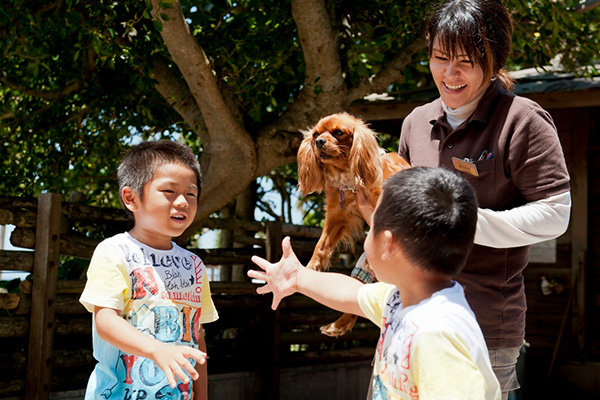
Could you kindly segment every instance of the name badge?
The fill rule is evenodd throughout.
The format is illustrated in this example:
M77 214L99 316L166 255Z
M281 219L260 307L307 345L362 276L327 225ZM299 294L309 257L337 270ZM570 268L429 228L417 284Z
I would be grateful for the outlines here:
M477 168L473 162L455 157L452 157L452 161L455 169L468 174L478 177L479 175Z

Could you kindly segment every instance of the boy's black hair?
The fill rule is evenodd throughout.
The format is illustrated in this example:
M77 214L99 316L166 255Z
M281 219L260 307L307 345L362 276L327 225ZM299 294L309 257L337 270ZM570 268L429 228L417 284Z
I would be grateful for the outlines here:
M198 191L198 200L200 197L202 180L202 176L198 160L190 148L182 144L168 140L159 140L143 142L133 148L126 153L118 168L117 172L119 183L119 196L122 202L122 189L126 186L131 187L141 198L144 185L150 181L154 175L155 167L169 163L178 163L192 170L196 176ZM131 218L134 215L125 207L127 213Z
M434 38L439 38L441 50L448 54L450 59L456 57L459 50L463 50L473 63L481 67L486 79L499 78L507 90L511 90L513 86L512 80L504 68L506 62L511 49L512 37L512 20L509 12L500 0L450 0L441 4L429 19L427 38L429 43L429 56L432 56Z
M450 171L440 167L415 167L397 173L385 181L380 203L375 211L372 229L376 235L385 230L390 231L408 259L412 264L430 272L455 277L462 269L472 248L476 228L478 203L473 189L467 181Z

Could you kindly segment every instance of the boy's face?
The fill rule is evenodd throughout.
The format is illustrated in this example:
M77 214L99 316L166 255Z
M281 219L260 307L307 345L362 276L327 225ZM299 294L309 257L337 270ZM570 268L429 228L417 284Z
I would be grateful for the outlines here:
M167 163L156 167L152 179L144 185L141 199L136 196L137 210L134 210L135 226L131 233L135 238L152 247L162 249L171 249L171 238L180 236L192 223L197 210L197 200L198 194L197 179L194 171L180 163Z

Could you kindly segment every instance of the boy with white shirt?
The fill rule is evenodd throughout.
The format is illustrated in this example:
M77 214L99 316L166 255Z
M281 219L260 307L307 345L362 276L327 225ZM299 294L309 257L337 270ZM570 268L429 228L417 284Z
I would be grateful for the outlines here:
M250 277L267 281L267 285L257 288L258 293L273 292L273 306L274 310L283 297L299 292L337 310L369 318L382 329L377 347L369 398L378 399L500 399L500 386L493 373L483 335L458 283L452 280L462 269L473 243L477 218L477 201L471 186L463 179L445 169L418 167L399 172L386 181L371 221L371 227L364 245L368 261L380 282L366 285L346 275L310 270L302 266L292 251L289 238L283 240L283 258L275 265L255 256L252 260L265 271L248 271Z
M118 169L121 200L128 214L134 218L134 227L128 232L118 234L101 242L94 251L87 274L87 283L79 301L93 314L93 353L98 362L89 379L85 399L132 399L169 398L207 400L206 346L202 325L218 318L210 293L209 283L205 266L199 257L174 243L172 239L182 234L191 224L196 213L201 187L201 173L198 161L189 147L167 140L142 142L126 154Z

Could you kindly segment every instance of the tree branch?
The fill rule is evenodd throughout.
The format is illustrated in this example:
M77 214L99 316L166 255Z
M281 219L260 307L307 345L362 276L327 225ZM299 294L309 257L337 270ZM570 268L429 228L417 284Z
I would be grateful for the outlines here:
M151 74L157 83L155 87L162 96L178 113L188 124L193 131L197 133L203 143L209 141L207 129L201 112L194 98L191 94L187 85L170 70L167 64L163 59L153 61L155 62Z
M209 134L211 142L219 135L210 135L211 132L227 131L229 136L236 141L245 142L248 136L241 122L234 119L222 93L214 71L203 49L197 42L191 33L182 13L179 1L174 2L170 8L160 9L160 0L153 0L152 17L162 24L161 36L173 60L182 74L192 95L195 99L202 112Z
M403 48L396 56L386 67L383 71L370 79L363 80L360 84L355 87L350 89L348 97L352 101L357 100L367 95L374 93L380 93L385 91L389 85L397 82L401 83L405 81L404 71L408 65L414 61L412 58L416 53L426 47L426 41L424 37L420 37Z
M237 118L228 105L226 99L221 90L215 73L203 49L193 37L185 20L179 2L175 1L164 8L160 8L161 0L152 0L153 8L151 12L153 19L161 25L160 34L173 60L182 74L189 90L200 110L206 127L206 133L203 137L203 151L201 161L204 178L201 199L195 221L186 233L191 233L199 228L203 219L216 210L222 207L243 190L255 177L257 158L255 143L244 127L241 119ZM194 121L185 120L193 126Z
M303 50L306 67L305 86L313 88L318 85L326 92L336 91L344 86L344 82L341 65L336 45L335 33L332 28L326 8L323 0L292 0L292 14L297 26L299 39Z
M61 89L51 90L30 89L15 82L11 81L7 78L7 74L4 70L0 70L0 81L12 89L33 97L48 99L57 99L79 90L83 87L83 80L73 81Z
M343 110L349 105L346 86L344 80L334 32L323 0L292 0L292 15L296 24L306 66L306 74L303 88L294 101L279 118L262 128L257 136L258 162L256 176L263 176L273 168L294 161L302 138L300 130L308 128L324 115Z
M578 11L584 13L582 12L587 12L599 6L600 6L600 0L586 0L582 2L580 2L580 8Z

